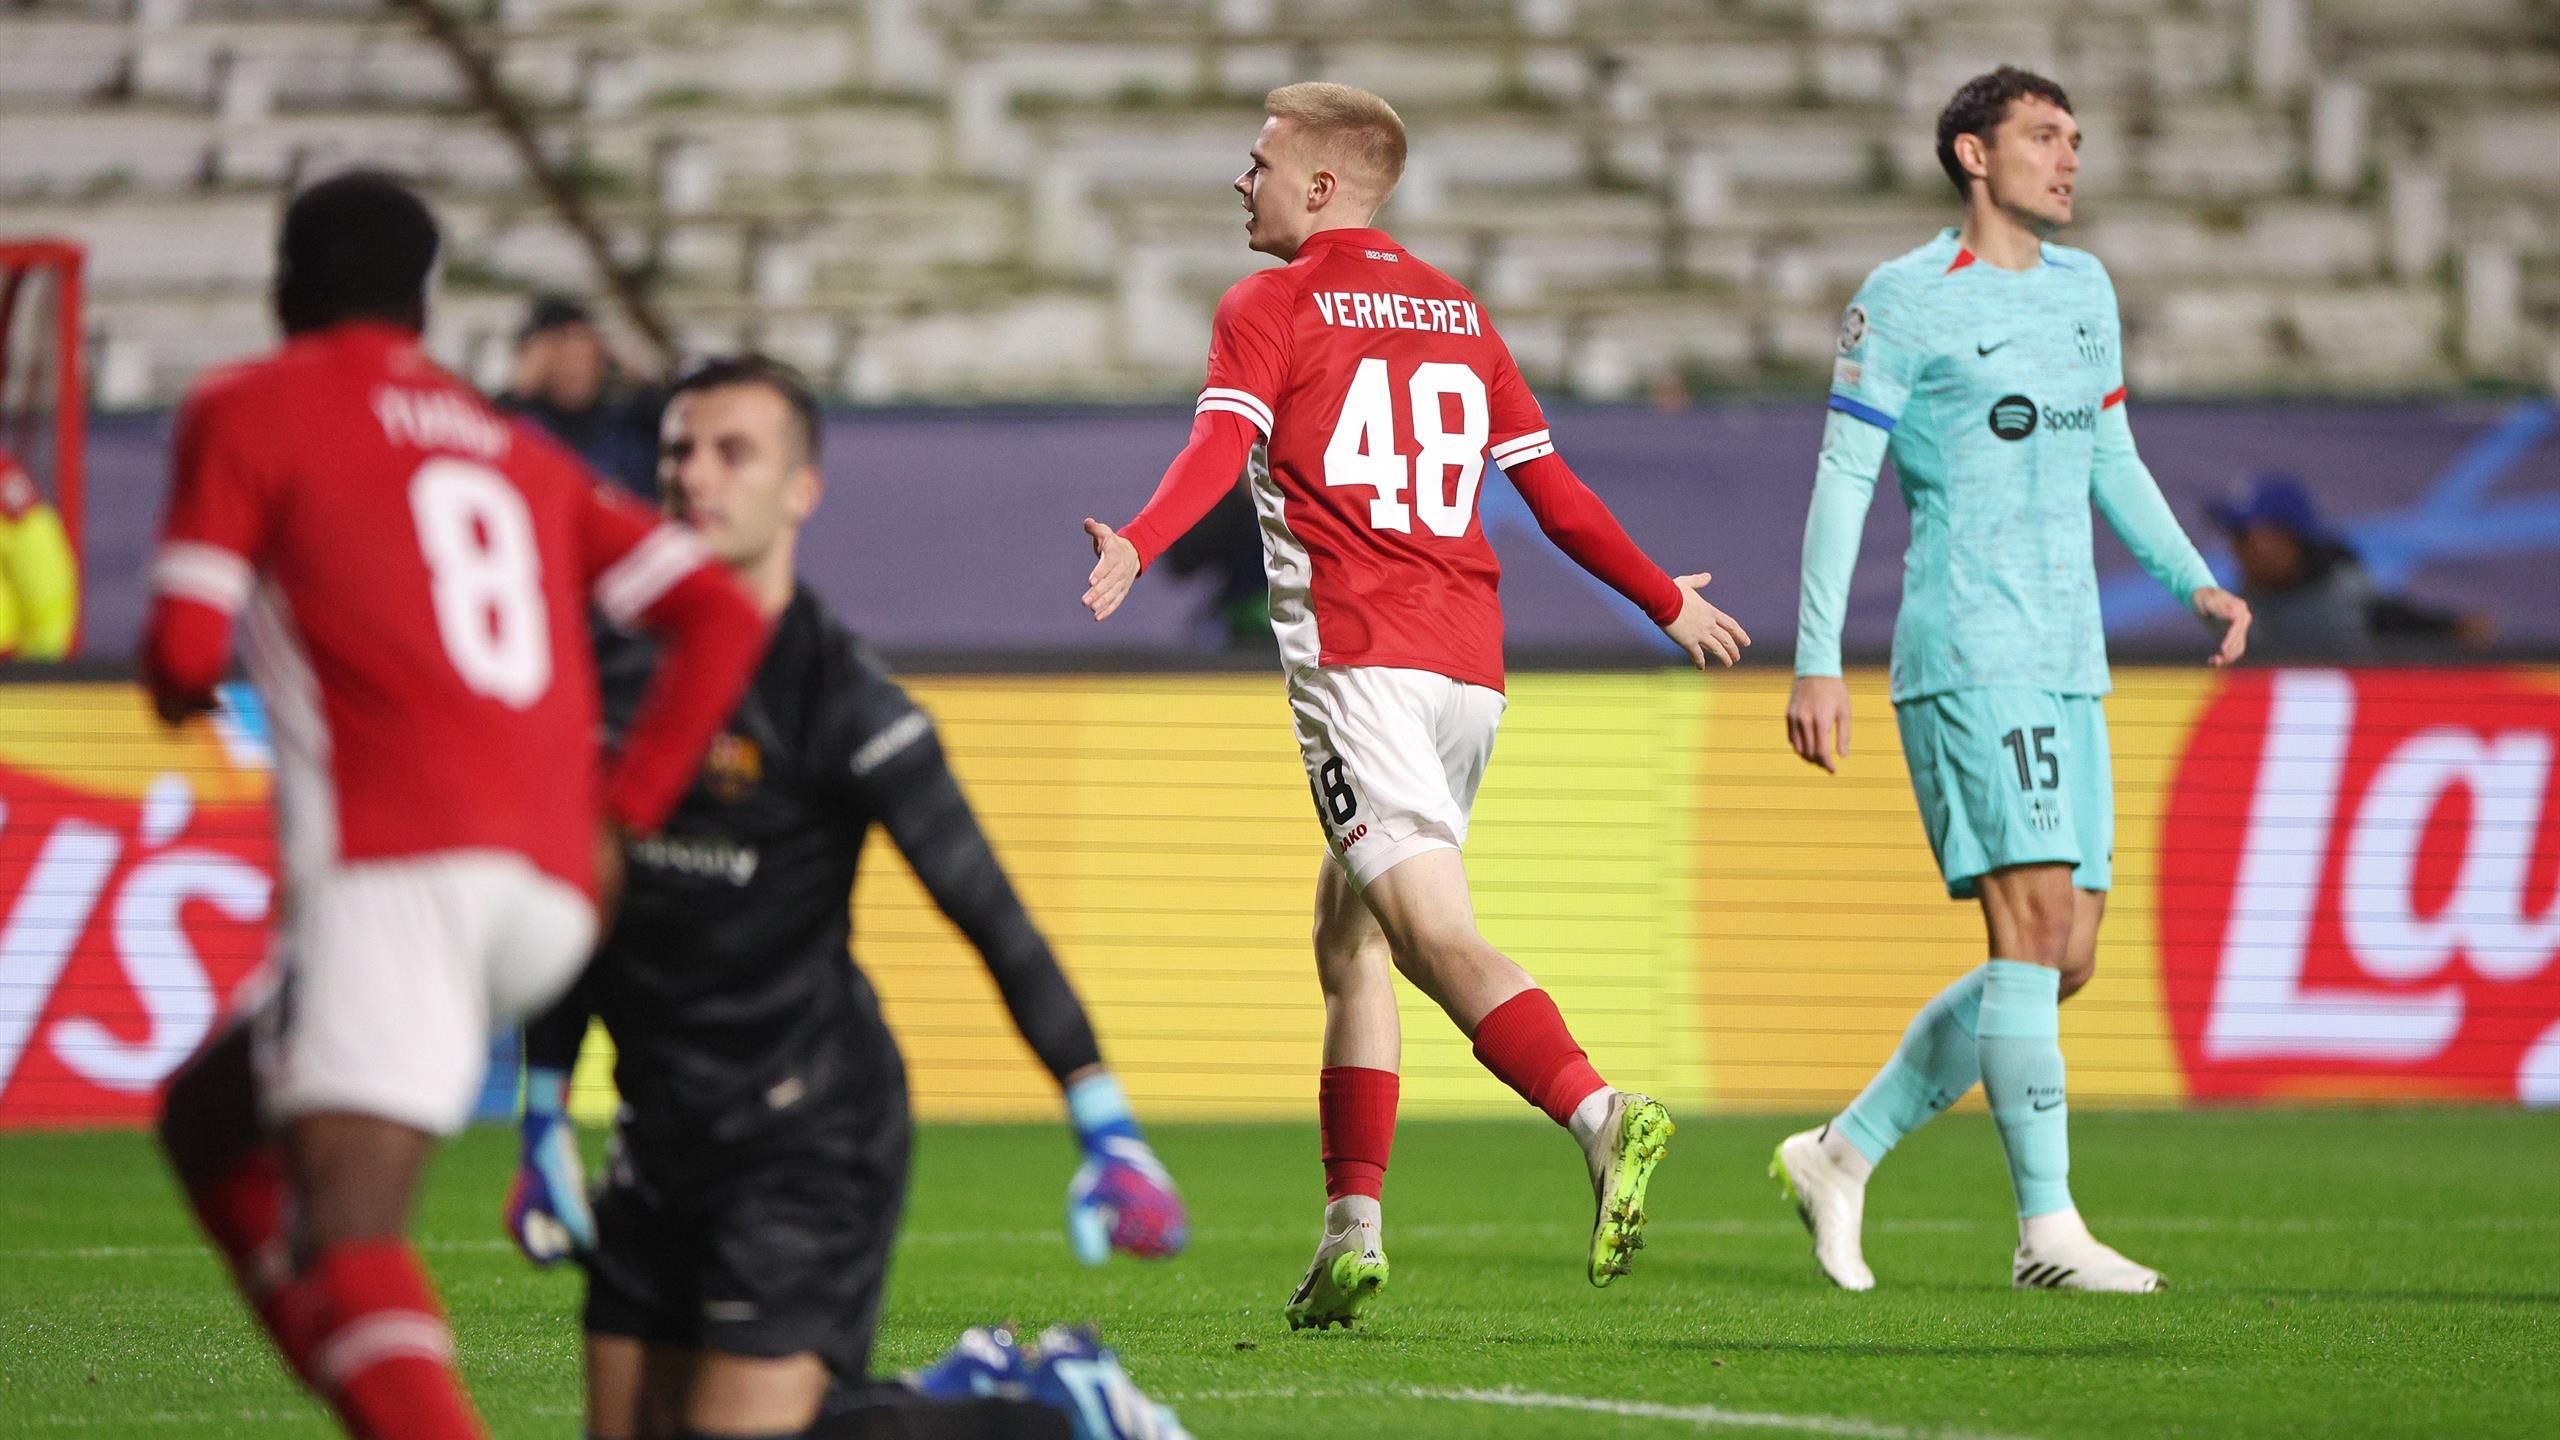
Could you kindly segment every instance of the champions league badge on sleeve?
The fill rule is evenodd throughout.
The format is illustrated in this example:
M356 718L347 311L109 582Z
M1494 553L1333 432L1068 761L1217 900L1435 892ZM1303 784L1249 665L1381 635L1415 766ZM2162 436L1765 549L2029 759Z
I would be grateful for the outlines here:
M1862 342L1868 329L1868 317L1862 306L1853 304L1845 311L1837 342L1838 353L1844 356L1851 354Z

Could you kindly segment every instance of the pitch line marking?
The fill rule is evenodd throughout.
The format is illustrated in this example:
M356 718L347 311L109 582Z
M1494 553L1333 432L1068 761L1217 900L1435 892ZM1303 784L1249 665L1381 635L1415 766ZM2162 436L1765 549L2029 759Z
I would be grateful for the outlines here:
M2423 1220L2387 1216L2299 1217L2277 1220L2221 1216L2110 1216L2104 1223L2113 1230L2184 1234L2307 1235L2443 1232L2533 1233L2560 1229L2560 1216L2470 1216ZM213 1254L206 1244L153 1244L116 1246L0 1248L0 1259L32 1261L184 1258ZM1428 1241L1459 1240L1580 1233L1579 1222L1514 1221L1407 1225L1395 1230L1398 1236ZM903 1244L927 1246L986 1245L1055 1245L1062 1233L1054 1229L911 1231L898 1237ZM1803 1233L1797 1221L1771 1220L1654 1220L1647 1229L1655 1234L1794 1237ZM2010 1227L1968 1219L1910 1217L1873 1221L1868 1229L1885 1234L1967 1234ZM416 1242L418 1249L431 1253L502 1253L516 1248L509 1239L441 1239ZM1266 1226L1223 1228L1212 1231L1220 1240L1259 1243L1295 1242L1305 1235L1298 1229Z
M1510 1388L1369 1386L1267 1387L1162 1393L1159 1398L1173 1404L1370 1397L1383 1397L1512 1408L1567 1411L1679 1423L1699 1429L1769 1430L1840 1437L1844 1440L2017 1440L2011 1437L1939 1426L1902 1424L1827 1414L1739 1410L1711 1404L1675 1404L1527 1391Z
M1548 1409L1687 1423L1701 1429L1762 1429L1847 1437L1851 1440L2012 1440L2006 1437L1937 1426L1915 1426L1820 1414L1736 1410L1710 1404L1679 1405L1522 1391L1507 1387L1496 1389L1407 1389L1401 1392L1414 1398L1530 1409Z

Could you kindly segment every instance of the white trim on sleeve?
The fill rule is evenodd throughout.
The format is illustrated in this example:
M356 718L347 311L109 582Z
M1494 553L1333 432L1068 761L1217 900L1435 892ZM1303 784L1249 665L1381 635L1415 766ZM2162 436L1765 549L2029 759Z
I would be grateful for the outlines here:
M1549 430L1541 429L1503 442L1491 448L1489 456L1497 466L1507 471L1516 466L1555 453Z
M628 625L696 569L710 562L709 553L691 531L672 523L660 523L597 578L592 591L598 606L615 625Z
M200 602L228 616L236 614L249 599L255 584L255 572L247 560L232 550L206 542L172 540L162 544L150 568L150 583L153 594Z
M1268 437L1274 427L1273 411L1269 405L1251 393L1231 388L1211 387L1202 391L1194 414L1220 411L1239 414L1250 420Z
M930 735L933 727L930 718L922 710L911 710L886 726L857 748L849 764L856 778L866 777L894 758Z

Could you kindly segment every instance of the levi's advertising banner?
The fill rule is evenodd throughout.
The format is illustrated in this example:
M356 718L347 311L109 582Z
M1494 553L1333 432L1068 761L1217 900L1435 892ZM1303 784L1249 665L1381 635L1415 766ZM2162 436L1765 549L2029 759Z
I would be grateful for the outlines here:
M203 1039L264 956L276 861L269 807L269 758L253 708L172 736L157 723L137 691L122 685L0 685L0 1128L134 1123L147 1119L160 1083Z
M2117 779L2118 849L2096 980L2063 1011L2075 1102L2120 1105L2368 1100L2560 1104L2560 670L2207 672L2123 670L2107 707ZM1880 673L1852 676L1855 723L1841 774L1825 777L1784 749L1785 675L1661 674L1518 674L1467 851L1481 925L1551 989L1604 1074L1692 1106L1823 1111L1856 1092L1927 997L1984 956L1978 912L1946 899L1913 806ZM1313 1098L1322 1012L1305 937L1322 844L1277 681L1254 675L918 678L975 807L1091 1008L1112 1062L1150 1115L1302 1117ZM141 1123L164 1077L210 1030L263 957L274 883L267 754L253 696L210 723L167 735L127 686L0 686L0 1128ZM876 834L856 906L857 947L902 1038L920 1111L936 1119L1052 1116L1055 1087L1029 1058L976 959ZM1526 1114L1428 1001L1405 995L1405 1100L1419 1114ZM577 1087L581 1114L610 1114L610 1048L590 1043Z

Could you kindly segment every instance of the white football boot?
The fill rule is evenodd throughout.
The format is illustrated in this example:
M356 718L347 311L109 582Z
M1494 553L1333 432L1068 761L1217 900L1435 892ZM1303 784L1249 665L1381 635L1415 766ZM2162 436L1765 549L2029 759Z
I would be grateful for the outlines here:
M1788 1136L1777 1148L1768 1169L1814 1239L1813 1254L1824 1275L1843 1290L1862 1292L1875 1288L1875 1277L1861 1255L1865 1179L1853 1174L1827 1153L1823 1143L1827 1126Z
M1284 1309L1290 1329L1348 1327L1363 1317L1389 1278L1389 1266L1383 1251L1378 1201L1353 1195L1328 1205L1322 1238L1308 1272Z
M2166 1281L2158 1272L2136 1263L2092 1237L2076 1208L2021 1221L2021 1243L2013 1255L2013 1287L2020 1289L2038 1288L2115 1293L2152 1293L2166 1288Z

